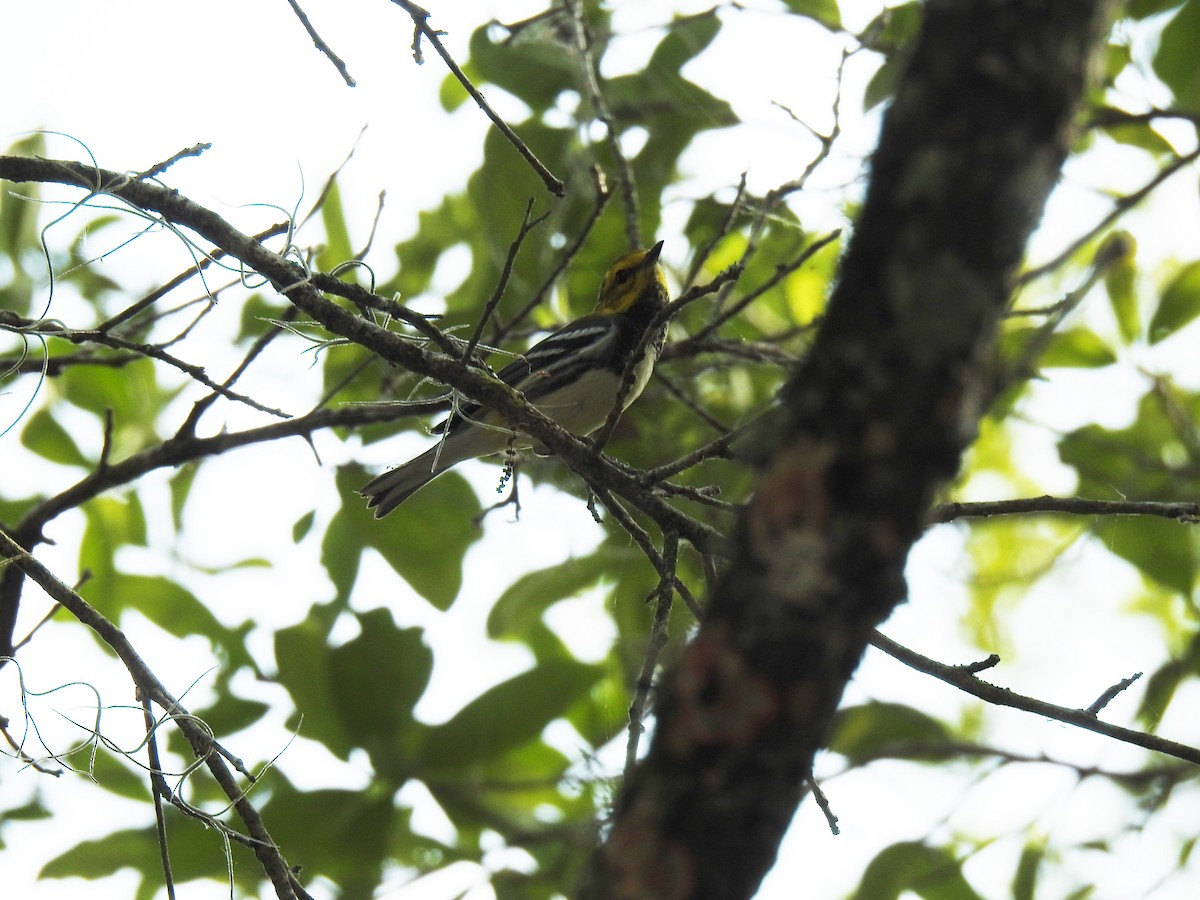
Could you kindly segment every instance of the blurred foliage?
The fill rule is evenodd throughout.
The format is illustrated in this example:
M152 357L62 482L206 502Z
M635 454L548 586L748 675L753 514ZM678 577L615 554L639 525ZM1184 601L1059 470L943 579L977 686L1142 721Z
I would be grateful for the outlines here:
M290 525L292 540L318 559L330 593L300 619L250 643L254 616L232 626L208 610L204 567L176 557L148 572L145 554L182 539L186 513L204 502L206 460L177 467L167 482L137 483L85 502L78 521L80 589L100 611L118 623L136 614L172 639L199 636L220 664L196 710L221 739L264 725L277 708L244 688L245 675L286 692L298 736L367 773L361 789L300 787L278 770L265 771L251 795L289 860L345 898L372 897L386 879L435 871L457 861L485 864L500 899L567 896L620 775L603 760L622 750L631 695L644 663L658 575L622 529L606 519L590 552L519 575L486 609L487 637L528 651L529 668L494 682L437 724L416 712L438 675L427 628L363 599L363 572L381 559L438 617L455 611L480 530L478 496L457 473L442 477L387 520L374 521L355 492L367 476L353 465L313 471L329 483L332 513L316 501ZM693 303L675 320L662 372L623 421L607 451L633 466L652 467L679 458L766 409L820 319L842 244L836 240L782 278L780 272L820 237L792 208L729 190L681 199L682 158L703 132L739 122L730 102L690 79L690 68L721 36L726 9L664 21L642 66L601 81L636 180L644 244L662 231L667 203L685 207L681 234L667 234L668 258L696 265L700 285L737 261L746 264L736 291ZM1018 309L1052 311L1007 319L991 364L992 405L950 495L977 500L1036 495L1048 489L1020 455L1031 426L1046 434L1081 498L1187 501L1200 497L1200 392L1193 378L1145 374L1147 354L1195 344L1200 310L1200 258L1152 270L1139 260L1136 235L1112 226L1019 295ZM604 170L616 196L616 164L585 96L571 23L555 14L518 25L479 27L463 67L479 86L519 101L526 117L509 123L569 191L551 203L539 179L498 131L489 130L479 167L390 250L400 267L374 289L438 317L442 329L470 333L495 286L527 204L548 217L523 244L485 341L513 350L592 307L600 271L628 247L621 197L614 196L585 235L597 201L593 164ZM960 616L960 634L988 652L1022 652L1008 621L1033 586L1059 572L1082 544L1125 562L1143 585L1126 614L1153 621L1170 651L1146 677L1137 716L1152 729L1200 677L1200 619L1193 600L1200 549L1192 529L1159 519L1016 517L959 525L970 601ZM0 526L12 531L35 506L96 469L166 445L197 398L184 377L157 360L8 328L2 334L7 388L36 400L14 429L23 450L45 465L17 497L0 497ZM955 721L900 702L871 700L841 709L830 740L830 757L854 769L890 760L926 768L951 762L982 779L987 752L964 756L960 746L989 734L975 705ZM1149 64L1180 115L1200 118L1200 82L1192 50L1200 40L1200 0L1173 2L1132 2L1109 50L1098 104L1121 75L1140 65L1127 29L1155 28ZM980 897L963 867L976 844L946 833L884 847L863 871L855 898ZM437 394L437 387L384 365L358 347L324 346L310 356L314 392L328 406ZM39 319L44 262L38 205L0 192L0 310ZM124 829L65 849L43 869L45 877L95 879L129 867L140 873L139 900L156 895L162 879L152 828ZM1128 415L1066 427L1035 421L1039 386L1070 370L1083 391L1100 391L1118 367L1145 389ZM857 36L876 66L862 96L842 98L868 110L888 102L921 22L922 5L891 6ZM90 329L127 306L134 294L88 264L85 236L112 223L110 214L47 250L65 296L85 300ZM579 660L549 621L556 605L600 596L615 636L601 660ZM173 815L169 841L176 879L224 879L226 868L219 834ZM244 352L273 331L287 307L278 297L258 291L221 307L230 342ZM1152 119L1103 121L1079 140L1077 153L1110 139L1161 166L1176 150ZM311 264L328 273L354 257L362 223L348 222L336 182L320 207L323 241ZM169 314L133 317L118 334L163 345L217 308L200 287ZM1010 881L1013 897L1044 896L1037 884L1073 850L1030 830ZM751 474L736 462L712 458L672 479L737 504L751 491ZM103 792L145 801L145 780L113 754L101 753L94 774ZM786 12L845 36L835 0L786 0ZM407 787L420 783L448 823L435 837L415 827ZM615 36L607 4L585 3L599 72ZM578 495L579 480L556 461L533 459L520 475ZM235 893L259 897L262 878L246 848L233 847ZM362 428L361 441L425 434L426 420ZM701 560L685 551L677 575L699 597L706 583ZM216 787L197 772L184 785L193 802L221 805ZM677 602L664 664L696 623ZM717 507L687 502L688 513L725 532L732 518ZM1095 272L1097 246L1119 234L1126 250ZM5 824L46 815L36 802L0 812ZM557 283L545 284L567 246L586 238ZM468 99L449 75L440 96L447 111ZM1063 316L1051 309L1084 283L1095 286ZM287 561L245 558L224 570L285 566ZM433 298L436 273L452 264L451 290ZM725 322L721 312L759 288L762 295ZM14 154L44 154L36 136L12 146ZM498 846L521 854L513 865L489 862ZM48 368L14 375L23 356ZM221 496L222 511L255 515ZM686 348L711 325L710 343Z

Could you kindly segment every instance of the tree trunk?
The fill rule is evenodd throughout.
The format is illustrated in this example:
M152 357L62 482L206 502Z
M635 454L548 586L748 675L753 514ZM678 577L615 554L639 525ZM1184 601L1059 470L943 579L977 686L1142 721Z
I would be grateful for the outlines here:
M1102 44L1112 5L1108 0L930 0L912 58L885 119L866 200L819 338L782 396L786 413L739 529L736 557L711 597L701 631L660 686L654 742L617 801L613 826L589 867L580 896L592 898L750 898L770 867L801 797L804 781L871 632L905 596L904 565L937 488L953 474L983 412L982 369L1026 245L1065 157L1095 51Z

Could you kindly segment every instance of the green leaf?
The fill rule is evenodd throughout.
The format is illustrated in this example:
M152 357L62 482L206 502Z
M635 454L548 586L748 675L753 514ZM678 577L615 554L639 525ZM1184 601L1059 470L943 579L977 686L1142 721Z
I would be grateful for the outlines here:
M236 340L240 343L250 339L257 339L273 327L272 322L279 319L285 311L285 307L259 293L254 293L245 300L241 307L239 330Z
M90 469L94 461L87 458L70 435L54 417L50 408L42 408L30 416L21 432L21 443L33 452L52 462L68 465L79 466Z
M870 48L885 53L890 59L895 53L908 47L918 35L923 18L923 4L917 0L885 8L864 30L864 40Z
M33 281L24 265L32 256L29 251L37 250L37 279L45 279L44 260L41 256L38 217L40 192L38 184L25 184L20 191L0 191L0 251L13 267L14 276L11 283L0 298L0 307L24 315L30 311ZM13 143L7 153L13 156L35 158L45 155L44 135L34 134Z
M1192 321L1200 312L1200 262L1193 262L1184 268L1163 291L1149 325L1148 336L1152 344L1158 343L1176 332Z
M300 735L322 742L336 756L345 760L355 745L341 715L332 670L331 649L326 641L334 612L331 606L315 607L304 621L275 633L274 652L277 668L277 680L289 692L301 718Z
M1157 49L1152 59L1152 66L1155 73L1174 94L1177 105L1186 109L1195 109L1200 106L1200 66L1197 66L1195 49L1200 43L1200 0L1187 0L1163 29Z
M378 361L371 352L360 346L351 344L344 344L312 350L322 365L323 387L328 397L337 404L375 402L380 399L377 379L358 377L361 372L377 368Z
M471 65L474 71L485 80L502 88L521 100L537 114L546 111L564 90L577 90L578 64L569 47L563 43L553 29L523 32L522 38L517 40L493 40L498 30L486 26L474 30L469 43ZM442 94L443 103L453 99L454 93L444 86ZM602 26L608 19L603 15L603 23L593 18L592 27Z
M182 529L182 519L185 505L199 468L199 464L190 463L180 466L170 478L170 488L172 521L177 532Z
M359 635L336 648L328 647L330 619L335 609L331 606L321 607L306 621L277 633L274 642L279 681L288 691L304 719L300 733L323 743L344 759L356 745L367 750L378 773L389 774L399 783L407 776L408 751L420 734L413 719L412 708L424 692L433 668L433 655L424 642L424 631L418 628L398 629L388 610L374 610L358 615ZM386 699L381 703L379 690L386 687Z
M116 753L103 750L97 754L90 774L98 787L116 796L131 799L143 804L149 797L149 782L143 770L134 763ZM87 721L89 715L81 712L75 716L75 721ZM163 734L161 730L159 734L161 740Z
M1045 857L1046 850L1044 841L1031 841L1024 847L1013 879L1011 893L1013 900L1035 900L1038 871Z
M302 515L293 525L292 532L293 543L299 544L310 531L315 519L315 510Z
M441 255L450 248L462 242L464 234L474 233L478 227L474 207L464 195L453 195L445 198L438 208L418 213L418 230L413 237L396 245L395 252L400 269L396 277L379 288L381 294L399 293L402 300L410 299L429 289L432 277ZM485 155L488 143L485 137Z
M149 867L144 865L148 859L157 855L156 841L151 829L121 831L110 834L99 840L85 841L46 863L39 873L39 878L57 878L80 877L88 879L98 879L112 874L122 867L130 866L145 873Z
M1179 855L1179 868L1182 869L1187 865L1195 848L1197 842L1200 838L1192 837L1182 843Z
M421 628L397 629L390 610L377 609L359 615L360 634L329 653L329 673L333 681L333 698L351 739L370 753L376 769L401 770L403 761L395 758L400 749L402 732L413 727L412 709L426 688L433 666L433 652L425 645ZM380 687L386 688L386 700L380 703ZM385 760L392 765L380 765Z
M442 80L438 94L439 103L446 112L454 112L471 97L454 74L447 74ZM478 85L483 83L483 79L469 62L461 67L472 83Z
M910 891L927 900L982 900L963 875L960 861L944 848L935 848L919 842L904 842L891 845L880 852L869 864L856 891L852 896L854 900L896 900L904 893Z
M398 816L390 792L369 788L365 790L323 789L301 791L277 774L272 773L271 798L261 809L273 838L286 852L289 860L303 865L303 875L306 882L316 876L327 878L338 886L337 896L348 898L369 898L378 887Z
M1143 518L1133 520L1122 518L1110 518L1100 522L1095 529L1097 536L1108 550L1136 566L1143 574L1169 589L1190 596L1194 581L1194 558L1189 527L1170 520Z
M223 656L227 665L236 666L252 664L241 635L223 625L196 596L177 583L163 576L131 575L122 573L102 582L109 586L104 605L115 610L135 609L165 631L178 637L200 635L212 641L215 650ZM85 584L84 593L88 595L88 588Z
M596 583L623 561L610 552L598 551L587 556L573 559L524 575L504 591L491 610L487 625L488 636L494 639L519 638L531 627L539 621L549 607L562 600L575 596Z
M1104 48L1102 68L1102 83L1106 86L1110 86L1132 61L1132 50L1127 44L1109 42Z
M97 367L70 367L57 382L61 385L68 400L78 406L94 413L101 414L111 408L117 416L144 416L147 412L146 401L159 395L153 359L143 358L119 368Z
M336 180L331 182L321 207L321 216L325 231L326 243L317 256L317 268L323 272L331 272L338 266L352 259L354 252L352 248L343 206L340 197L340 189Z
M886 59L868 81L863 97L863 111L870 111L882 103L891 99L894 94L907 61L900 61L892 59Z
M1200 395L1177 390L1161 383L1140 398L1136 421L1124 429L1106 429L1097 425L1083 426L1059 441L1059 454L1063 462L1076 468L1079 474L1078 495L1084 496L1149 500L1200 495L1200 474L1187 462L1189 454L1179 430L1180 424L1200 420Z
M682 153L700 131L732 125L739 121L730 104L683 77L682 67L701 53L713 40L720 28L720 19L712 11L693 16L675 18L667 34L655 49L645 69L636 73L612 78L607 82L606 93L615 115L623 126L642 125L648 130L648 140L633 160L638 181L652 187L643 197L643 224L651 234L657 229L660 212L658 202L662 187L672 179ZM601 227L620 228L614 210L612 217L601 222ZM610 260L606 259L603 263L583 270L589 272L602 271Z
M1139 19L1146 18L1182 4L1183 0L1130 0L1127 11L1132 18Z
M22 805L4 809L0 818L4 821L14 820L29 821L48 818L53 814L44 807L40 800L36 798Z
M141 358L117 369L91 366L71 366L55 381L55 385L70 403L103 417L107 410L112 410L114 424L111 453L113 462L158 442L155 426L156 418L169 401L185 388L184 382L169 390L158 385L154 360ZM95 443L98 448L100 437L98 431Z
M189 710L193 715L204 721L219 739L224 739L253 725L274 708L272 705L256 700L239 697L229 692L227 682L212 706L206 708Z
M841 28L840 11L836 0L784 0L785 4L790 12L813 19L829 28Z
M565 659L553 659L485 691L443 724L431 727L418 757L421 770L440 772L461 769L493 758L537 737L550 722L559 717L575 702L586 694L603 673L600 668Z
M911 707L892 703L874 702L840 709L835 716L828 749L847 757L851 764L856 765L879 758L897 756L920 759L941 759L957 754L948 749L953 736L945 724Z
M1099 368L1116 362L1117 357L1113 349L1091 330L1084 326L1077 326L1068 330L1054 333L1039 360L1041 366L1049 368L1059 367Z
M444 474L404 503L400 509L383 519L375 519L357 492L368 479L357 467L346 467L338 471L337 482L344 504L331 523L322 543L322 559L342 601L348 597L357 575L362 549L374 547L399 574L423 597L440 610L448 609L457 595L462 581L462 565L467 550L483 533L473 520L480 510L478 499L463 478L453 473Z
M560 752L539 741L532 741L498 757L474 764L466 778L436 777L429 780L428 787L443 809L460 830L460 844L472 844L478 842L473 833L482 821L514 840L544 829L548 821L556 822L555 827L572 820L585 828L590 826L596 810L596 799L589 786L573 779L569 787L563 784L572 760Z
M1194 637L1183 655L1166 663L1146 679L1137 713L1138 720L1150 730L1154 730L1162 720L1179 687L1187 677L1200 675L1200 638Z
M1173 146L1148 123L1136 122L1108 125L1103 128L1104 133L1119 143L1146 151L1161 156L1170 156L1173 152Z
M1136 246L1131 235L1125 234L1123 236L1129 249L1104 270L1104 282L1109 301L1122 339L1125 344L1130 344L1140 336L1141 326L1137 293L1135 288L1137 269L1135 261Z
M607 667L608 675L597 682L586 698L575 704L568 712L567 719L586 742L593 748L597 749L605 745L624 730L628 724L628 713L631 697L621 669L619 656L614 649Z
M108 494L95 498L83 507L86 523L80 546L79 569L91 575L83 590L84 595L110 617L114 617L134 599L116 590L115 554L122 545L146 545L146 520L136 493L128 493L123 496Z
M714 8L695 15L676 17L662 40L653 52L646 66L646 70L664 70L678 76L683 66L694 59L711 44L721 27L721 21Z
M150 900L159 894L162 882L162 869L156 830L152 826L141 829L128 829L114 832L98 839L84 841L66 850L43 866L39 874L40 878L65 878L78 877L91 880L107 877L122 869L133 869L141 879L134 900ZM177 883L203 878L226 881L229 869L221 836L213 830L197 827L199 823L186 823L173 828L169 831L172 871ZM234 880L247 896L261 896L258 888L262 873L249 849L233 844Z

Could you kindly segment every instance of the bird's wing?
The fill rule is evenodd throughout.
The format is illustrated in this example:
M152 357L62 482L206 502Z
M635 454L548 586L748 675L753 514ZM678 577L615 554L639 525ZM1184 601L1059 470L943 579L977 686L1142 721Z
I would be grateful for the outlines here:
M593 314L578 319L548 336L511 361L496 373L499 379L534 402L569 376L572 368L593 366L596 358L607 354L618 337L610 316ZM458 428L461 422L475 418L480 409L479 404L468 402L462 404L452 415L433 429L435 433L442 433L448 428Z

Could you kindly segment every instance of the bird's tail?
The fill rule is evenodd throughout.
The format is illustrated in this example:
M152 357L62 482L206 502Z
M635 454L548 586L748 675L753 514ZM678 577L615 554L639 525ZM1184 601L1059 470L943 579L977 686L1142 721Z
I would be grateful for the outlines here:
M435 446L428 451L405 463L376 477L363 487L359 493L367 499L367 508L375 510L375 518L386 516L413 494L459 460L438 458L439 447Z

